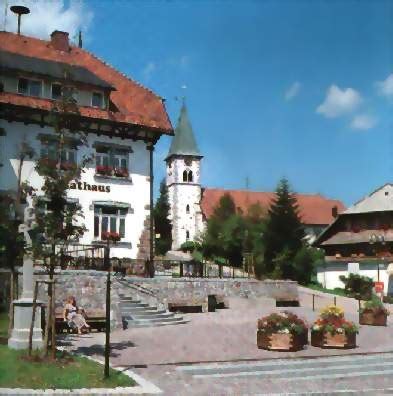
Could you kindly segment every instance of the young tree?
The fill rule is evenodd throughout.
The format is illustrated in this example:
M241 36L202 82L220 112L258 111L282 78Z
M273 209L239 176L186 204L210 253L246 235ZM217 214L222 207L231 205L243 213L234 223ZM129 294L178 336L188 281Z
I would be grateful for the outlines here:
M161 255L165 255L165 253L171 249L172 241L172 226L169 217L168 219L170 207L168 199L168 191L165 180L165 179L160 182L160 195L155 205L153 214L154 218L155 233L161 235L156 240L155 250L157 254Z
M296 272L294 267L292 261L298 251L302 248L305 235L304 229L301 222L296 197L290 190L288 181L285 178L280 180L276 190L276 197L268 211L268 217L265 231L263 236L264 250L264 259L267 272L279 274L284 278L292 279L296 279Z
M36 163L36 171L43 177L42 196L35 198L35 218L36 224L34 230L37 236L33 242L33 248L35 256L41 258L51 281L53 281L55 268L70 243L77 240L82 236L86 229L80 222L83 215L80 205L67 200L67 190L71 183L78 183L83 169L91 159L84 157L78 164L67 157L67 149L79 147L86 144L86 136L80 132L79 124L80 114L70 88L64 87L62 98L54 104L51 113L51 125L54 131L54 136L48 137L47 145L52 149ZM55 303L52 298L54 291L52 282L48 286L48 297L49 313L47 323L46 335L48 335L46 349L50 342L52 349L52 357L55 357L54 313ZM53 340L49 342L49 331Z
M18 169L16 190L12 192L5 194L0 197L0 266L10 270L10 283L9 326L8 332L10 337L13 326L14 319L13 312L13 301L16 297L15 292L17 279L16 268L18 264L22 264L25 250L25 245L24 236L19 231L19 226L24 222L24 209L27 196L32 195L34 191L26 181L22 181L22 172L25 161L33 157L34 151L24 138L17 150Z

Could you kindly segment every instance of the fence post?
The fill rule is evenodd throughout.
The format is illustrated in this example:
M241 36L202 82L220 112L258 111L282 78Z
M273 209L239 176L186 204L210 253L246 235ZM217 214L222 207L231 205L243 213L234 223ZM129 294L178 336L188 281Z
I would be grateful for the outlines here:
M334 306L336 306L336 296L334 296Z
M315 311L315 296L316 295L312 294L312 310Z

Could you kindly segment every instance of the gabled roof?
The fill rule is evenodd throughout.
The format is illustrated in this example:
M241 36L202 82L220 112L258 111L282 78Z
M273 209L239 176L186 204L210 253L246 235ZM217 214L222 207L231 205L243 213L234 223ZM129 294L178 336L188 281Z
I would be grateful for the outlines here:
M236 207L246 213L248 208L252 205L258 203L267 212L275 196L275 192L256 192L241 190L230 190L206 188L203 192L201 203L202 211L205 217L208 218L213 214L215 208L218 204L220 199L224 194L229 193L234 201ZM334 218L332 212L333 208L336 207L339 214L345 210L344 204L340 201L326 198L320 195L308 194L295 194L298 204L301 218L304 225L318 225L325 226L333 222Z
M185 103L183 103L177 125L175 129L175 135L172 140L170 148L166 159L168 159L172 156L177 155L194 156L202 158L202 155L201 155L195 139L191 124L189 120L187 111Z
M366 213L370 212L393 211L393 184L387 183L359 201L345 211L344 214Z
M58 62L72 66L77 66L85 68L102 80L115 88L110 97L118 111L105 111L105 119L141 126L162 133L172 135L173 130L162 99L151 91L132 80L92 54L81 48L70 45L70 51L61 51L53 47L51 42L7 32L0 32L0 50L33 58ZM32 98L20 95L9 95L8 99L10 104L28 107L32 105ZM33 106L45 110L52 104L51 99L36 99ZM0 93L0 100L4 103L1 97L8 93Z
M112 85L101 79L84 67L65 64L67 63L53 61L30 57L0 50L0 70L15 70L42 75L46 75L58 79L63 80L67 77L63 74L66 72L72 81L79 82L100 87L107 89L113 89Z

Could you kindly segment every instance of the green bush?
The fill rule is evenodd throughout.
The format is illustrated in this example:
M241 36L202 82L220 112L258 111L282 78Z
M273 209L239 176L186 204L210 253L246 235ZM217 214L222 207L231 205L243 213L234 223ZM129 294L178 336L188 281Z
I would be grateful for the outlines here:
M338 278L343 282L345 286L345 290L348 295L357 299L368 300L372 299L372 291L374 284L373 280L371 278L352 273L347 277L343 276L343 275Z

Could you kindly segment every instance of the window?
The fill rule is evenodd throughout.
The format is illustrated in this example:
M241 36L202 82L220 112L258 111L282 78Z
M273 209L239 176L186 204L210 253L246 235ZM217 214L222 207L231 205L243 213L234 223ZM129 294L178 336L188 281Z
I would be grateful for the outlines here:
M62 88L61 84L55 83L51 85L51 97L56 100L61 98L62 94Z
M103 106L103 95L102 93L94 92L92 94L92 105L93 107L97 107L102 108Z
M193 182L193 173L190 169L188 172L188 182Z
M189 214L190 212L190 207L188 203L186 206L186 213Z
M56 141L46 141L42 143L40 153L41 159L45 159L54 164L56 164L58 159L58 145ZM64 146L60 154L60 161L61 167L63 164L65 169L68 164L75 165L76 163L76 148L69 146Z
M184 170L183 173L183 182L193 182L193 172L190 170Z
M186 240L188 241L190 237L190 234L188 230L186 230Z
M121 177L129 177L128 166L128 160L129 154L124 150L116 149L108 147L101 146L96 148L96 170L98 174Z
M94 206L94 237L102 239L102 234L107 232L118 233L121 239L125 237L125 220L128 210L127 208L122 208L107 206Z
M18 82L18 93L27 95L40 97L42 94L42 82L38 80L33 80L22 78L20 78Z

